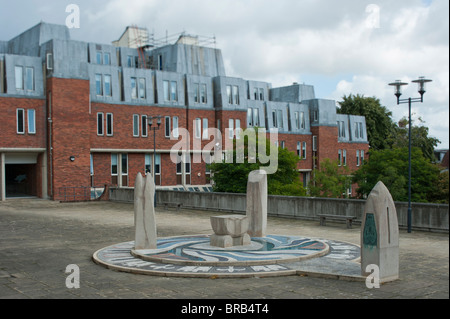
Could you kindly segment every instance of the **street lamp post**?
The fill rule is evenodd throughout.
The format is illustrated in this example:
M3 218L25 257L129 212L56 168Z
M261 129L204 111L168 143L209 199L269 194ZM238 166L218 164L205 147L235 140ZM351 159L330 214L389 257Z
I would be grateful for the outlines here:
M156 158L156 130L159 130L161 124L161 120L162 116L158 115L156 116L149 116L148 119L148 123L150 130L153 130L153 144L154 148L152 164L152 173L154 181L155 181L155 172L156 166L155 162ZM155 193L154 200L154 205L156 208L156 195ZM158 125L153 126L153 120L156 119L156 124Z
M401 94L401 87L409 84L396 80L398 81L388 84L395 87L395 95L397 98L397 105L402 104L408 103L409 107L409 143L408 150L409 148L408 165L408 202L407 225L408 233L411 233L412 207L411 209L411 126L411 104L417 102L423 103L423 96L425 92L425 83L431 82L433 80L426 79L423 77L419 77L419 79L411 81L414 83L418 83L419 87L418 91L420 95L420 98L414 98L400 99Z

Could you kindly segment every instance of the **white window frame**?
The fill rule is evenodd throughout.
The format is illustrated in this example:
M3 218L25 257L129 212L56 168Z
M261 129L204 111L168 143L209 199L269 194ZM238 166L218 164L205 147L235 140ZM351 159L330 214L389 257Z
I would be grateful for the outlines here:
M171 117L169 116L165 116L164 121L165 125L164 129L165 131L165 136L166 138L170 138L171 132Z
M24 89L23 72L23 66L15 66L15 86L16 90L22 90Z
M140 124L140 116L137 114L133 114L132 119L133 133L133 137L139 137L139 132L140 132L139 128Z
M113 113L106 113L106 136L113 136L114 130L114 126L113 121L114 121L113 117ZM110 133L108 132L109 130L108 118L110 118Z
M18 108L16 111L16 133L19 134L25 134L25 110L22 108ZM19 111L21 111L22 115L22 131L19 131Z
M194 127L194 131L195 129L194 135L196 139L200 139L201 137L201 133L202 123L200 118L196 118L195 120Z
M307 158L306 153L307 155L307 144L308 143L304 142L302 144L302 158L305 159Z
M202 138L203 140L207 140L209 139L208 124L208 118L203 118L202 121Z
M97 115L96 120L97 118L97 135L100 136L104 136L104 113L102 112L98 112ZM101 116L101 127L99 124L99 116ZM99 129L101 129L101 131L99 134Z
M152 154L147 153L146 155L145 153L145 161L144 172L147 174L151 174L152 172L152 158L153 158Z
M28 109L27 112L27 118L28 130L28 134L36 134L36 113L34 109ZM33 116L29 116L32 112Z
M235 133L236 139L240 139L240 132L241 130L240 119L236 119L235 122Z
M228 125L229 131L229 139L233 139L234 135L234 119L229 119L229 127Z
M179 120L178 116L174 116L172 120L172 135L174 138L178 138L179 136L179 129L178 131L179 125L178 120Z
M148 127L147 129L148 122L147 115L142 115L141 118L141 136L143 137L147 137L148 135Z
M360 151L358 150L356 150L356 166L359 167L360 165Z
M139 99L146 99L146 78L139 78L138 85L138 95Z
M96 93L97 96L103 96L103 78L102 74L95 74Z
M119 166L118 168L119 162L118 153L111 153L111 166L110 168L111 176L118 176ZM116 167L116 171L114 174L113 169L114 164ZM115 164L114 163L114 157L115 159Z
M34 82L34 68L32 67L26 67L25 70L25 81L24 85L26 90L29 91L34 91L35 87ZM29 72L31 72L31 75L29 75ZM31 81L31 83L28 82ZM29 86L30 84L31 86L31 87Z
M111 75L107 74L105 75L104 76L104 87L105 87L104 91L104 95L107 96L112 96L112 89L111 82L112 80ZM110 80L107 80L108 79Z
M138 99L138 84L137 77L131 77L130 81L131 93L131 99ZM133 84L134 82L134 86L133 88Z

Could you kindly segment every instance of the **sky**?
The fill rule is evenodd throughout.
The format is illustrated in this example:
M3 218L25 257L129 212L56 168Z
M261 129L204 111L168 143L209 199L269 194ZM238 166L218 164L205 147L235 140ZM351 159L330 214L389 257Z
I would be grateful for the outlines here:
M393 87L387 85L397 79L410 84L403 90L402 98L419 97L416 84L410 82L421 76L431 79L424 97L424 102L412 104L412 119L419 125L419 117L429 129L429 135L442 141L436 148L449 149L449 0L295 0L132 0L24 0L10 1L0 0L0 40L8 40L42 21L50 23L65 24L72 11L65 12L68 5L75 4L79 7L79 28L70 28L72 40L110 44L119 38L128 25L146 27L157 39L183 32L188 34L215 37L217 49L221 49L227 75L252 80L269 82L274 87L290 85L294 82L314 85L316 97L340 101L344 95L355 94L378 98L383 106L392 112L394 122L408 116L408 104L397 105Z

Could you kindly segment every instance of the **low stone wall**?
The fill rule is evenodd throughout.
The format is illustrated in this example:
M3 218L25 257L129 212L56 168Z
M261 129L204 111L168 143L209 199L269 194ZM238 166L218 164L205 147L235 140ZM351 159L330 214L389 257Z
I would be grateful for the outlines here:
M277 217L292 218L311 220L318 220L317 214L330 214L346 216L356 216L358 220L354 223L360 223L366 200L301 197L279 196L268 195L268 215ZM157 205L162 205L162 203L182 203L183 207L195 209L221 211L239 213L245 213L246 207L246 194L220 193L196 192L189 192L165 190L156 190L156 199ZM442 204L412 203L412 229L428 231L443 232L449 232L449 205ZM109 197L111 201L133 202L134 194L133 188L110 188ZM395 202L398 218L399 228L407 228L407 216L408 202Z

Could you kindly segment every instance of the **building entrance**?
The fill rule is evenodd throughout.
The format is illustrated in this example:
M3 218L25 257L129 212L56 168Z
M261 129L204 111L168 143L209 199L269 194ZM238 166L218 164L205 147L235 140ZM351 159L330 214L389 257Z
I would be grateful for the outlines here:
M16 197L37 196L37 177L36 164L5 164L5 175L6 197L9 198Z

